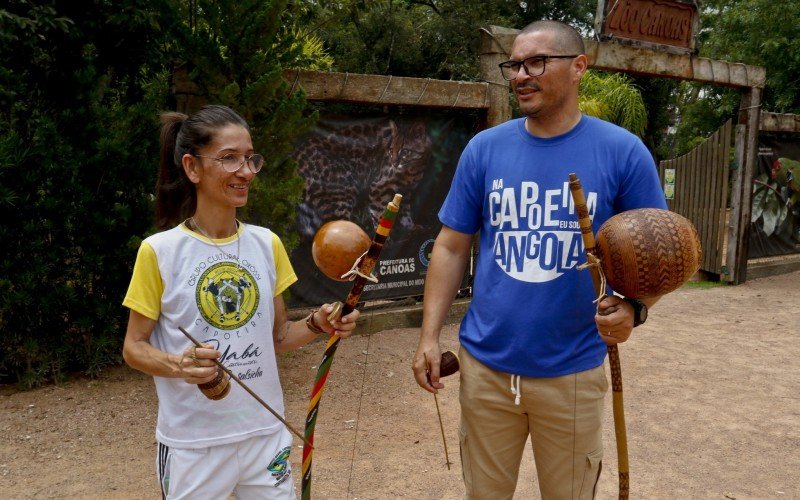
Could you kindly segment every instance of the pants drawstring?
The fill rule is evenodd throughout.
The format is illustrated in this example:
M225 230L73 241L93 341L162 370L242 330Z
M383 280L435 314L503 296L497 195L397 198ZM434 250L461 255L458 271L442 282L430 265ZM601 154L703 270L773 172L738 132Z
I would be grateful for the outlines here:
M520 376L512 374L511 376L510 389L511 393L515 396L515 405L519 406L521 398L520 381ZM514 382L516 377L516 383Z

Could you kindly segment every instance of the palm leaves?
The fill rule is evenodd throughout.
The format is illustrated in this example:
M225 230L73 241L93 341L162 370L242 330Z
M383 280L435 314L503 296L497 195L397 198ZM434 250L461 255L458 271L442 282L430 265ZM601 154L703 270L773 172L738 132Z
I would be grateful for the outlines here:
M647 126L647 111L639 89L632 84L631 78L626 75L617 73L607 74L594 71L587 71L582 78L580 86L579 107L583 113L603 119L624 127L639 137L643 137Z

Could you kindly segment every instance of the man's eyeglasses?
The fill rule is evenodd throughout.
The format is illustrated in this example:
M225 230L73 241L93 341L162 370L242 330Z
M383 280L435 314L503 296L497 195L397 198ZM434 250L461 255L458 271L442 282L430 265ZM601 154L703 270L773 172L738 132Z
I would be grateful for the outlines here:
M525 59L521 61L510 60L499 64L502 75L505 80L510 81L517 77L521 66L524 68L527 75L533 77L542 75L545 71L547 61L551 59L569 59L577 57L579 55L537 55Z
M248 166L254 173L258 173L262 169L264 162L264 157L260 154L243 155L231 154L227 154L219 158L201 155L193 155L193 156L217 161L221 163L222 167L226 172L233 173L239 171L246 162Z

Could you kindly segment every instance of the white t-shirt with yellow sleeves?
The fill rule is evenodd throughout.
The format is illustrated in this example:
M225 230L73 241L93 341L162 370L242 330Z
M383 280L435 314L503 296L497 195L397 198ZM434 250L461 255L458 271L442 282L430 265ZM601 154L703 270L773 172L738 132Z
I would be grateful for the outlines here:
M152 235L143 241L138 253L130 285L123 305L157 322L149 341L154 347L168 353L181 353L192 344L179 330L180 325L201 342L211 344L222 353L221 361L277 412L283 414L283 397L276 364L272 333L275 313L273 299L297 280L284 246L275 234L263 227L241 224L236 234L226 239L210 240L190 230L183 223L173 229ZM154 377L159 403L158 421L156 431L158 441L172 448L202 448L241 441L252 436L274 433L283 425L237 384L232 383L230 395L219 401L208 400L195 386L174 378Z

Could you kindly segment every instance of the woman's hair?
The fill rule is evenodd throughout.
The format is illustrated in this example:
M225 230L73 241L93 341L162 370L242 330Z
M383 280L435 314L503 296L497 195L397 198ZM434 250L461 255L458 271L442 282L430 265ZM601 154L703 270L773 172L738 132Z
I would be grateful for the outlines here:
M186 153L194 155L204 146L211 142L216 131L230 124L239 125L250 131L246 121L238 114L228 107L217 105L209 105L203 107L191 116L176 112L166 112L161 115L160 156L159 174L156 184L156 200L155 215L157 228L162 230L170 228L194 214L197 201L195 186L187 177L182 164L182 158Z

